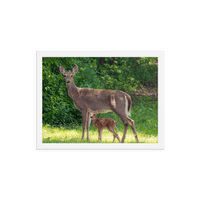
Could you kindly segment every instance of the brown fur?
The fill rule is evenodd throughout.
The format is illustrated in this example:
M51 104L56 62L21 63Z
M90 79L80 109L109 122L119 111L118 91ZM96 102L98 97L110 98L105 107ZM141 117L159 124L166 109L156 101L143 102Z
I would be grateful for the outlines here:
M91 114L92 121L94 125L98 130L98 143L100 139L101 143L102 141L102 129L105 128L109 130L109 131L113 133L113 143L115 140L116 137L120 143L120 139L118 135L115 131L115 127L117 127L117 121L113 120L114 119L104 118L97 118L97 114L99 113L99 109L98 111L90 111L90 116Z
M73 99L74 103L74 104L80 111L82 115L82 125L83 129L82 140L84 140L85 128L87 128L87 139L89 142L89 125L90 127L89 120L90 122L89 117L88 109L95 110L100 110L100 112L111 111L115 112L121 119L123 121L125 128L123 137L121 141L122 143L124 142L128 126L129 125L131 126L137 142L139 142L137 136L134 124L134 121L127 116L125 109L126 106L125 95L128 101L128 112L131 108L132 104L131 96L126 93L122 91L118 90L104 90L100 89L82 88L77 88L73 80L73 76L78 72L78 66L75 66L72 70L72 72L66 72L64 68L60 66L59 70L65 77L66 84L68 89L68 93L71 98ZM86 77L87 79L87 75L86 73Z

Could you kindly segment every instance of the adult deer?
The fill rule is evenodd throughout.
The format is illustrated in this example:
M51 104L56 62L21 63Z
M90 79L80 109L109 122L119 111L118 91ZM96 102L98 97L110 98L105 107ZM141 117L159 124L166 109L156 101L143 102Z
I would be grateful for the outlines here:
M132 129L135 136L136 141L139 142L138 139L135 128L133 120L129 118L132 105L132 101L130 95L122 91L116 90L104 90L100 89L82 88L77 88L73 80L73 76L78 72L78 66L75 66L72 70L72 72L66 72L64 68L61 65L59 69L64 76L67 87L69 96L73 99L75 107L80 110L80 111L82 115L82 127L83 129L82 140L84 140L85 128L87 128L87 139L89 142L89 129L91 120L90 117L89 110L100 110L100 112L104 112L111 111L115 112L120 118L123 122L125 127L123 136L121 142L122 143L124 142L126 134L128 127L128 125L130 125Z

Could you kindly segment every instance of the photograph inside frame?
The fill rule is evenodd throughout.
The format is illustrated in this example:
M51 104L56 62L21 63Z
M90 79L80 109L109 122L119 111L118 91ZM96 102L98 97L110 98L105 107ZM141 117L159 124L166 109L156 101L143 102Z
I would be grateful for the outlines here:
M42 57L42 143L158 143L158 57Z

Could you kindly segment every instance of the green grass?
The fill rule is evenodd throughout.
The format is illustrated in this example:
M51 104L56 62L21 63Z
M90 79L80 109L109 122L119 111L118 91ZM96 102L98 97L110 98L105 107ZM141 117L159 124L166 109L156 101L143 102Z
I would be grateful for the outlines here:
M144 104L142 103L132 108L131 113L131 119L133 119L135 123L136 130L138 137L140 143L158 143L157 135L158 137L158 111L157 107L158 103L156 102L148 102ZM55 127L47 124L43 126L42 132L43 136L43 143L87 143L87 132L85 132L85 140L83 141L81 140L82 136L82 125L70 125L66 127ZM121 140L124 130L124 126L122 121L120 119L116 114L112 112L113 113L98 114L98 118L111 118L116 120L118 124L117 127L119 129L114 129L119 136ZM89 135L90 137L90 143L98 143L98 130L94 127L92 123L91 123ZM109 131L107 129L103 129L102 138L102 143L112 143L113 139L113 134ZM129 125L125 140L125 143L136 143L135 138L132 130ZM116 138L114 143L120 143Z

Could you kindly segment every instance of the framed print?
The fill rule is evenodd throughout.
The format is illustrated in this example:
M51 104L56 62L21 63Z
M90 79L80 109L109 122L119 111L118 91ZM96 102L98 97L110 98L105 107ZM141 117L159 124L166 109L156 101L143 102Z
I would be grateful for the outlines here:
M36 54L36 113L36 149L119 149L164 149L164 51L38 51Z

